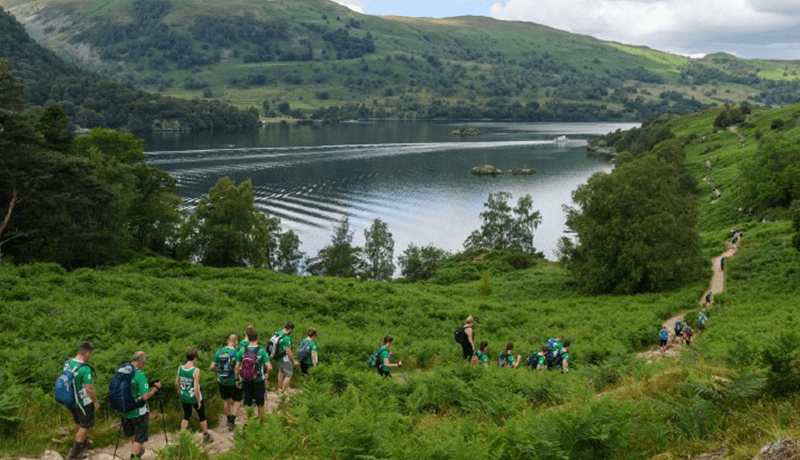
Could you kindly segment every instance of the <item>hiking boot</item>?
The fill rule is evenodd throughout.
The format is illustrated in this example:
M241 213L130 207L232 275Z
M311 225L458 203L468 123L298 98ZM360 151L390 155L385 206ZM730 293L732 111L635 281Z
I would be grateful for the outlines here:
M213 442L213 440L210 434L208 433L204 433L203 436L203 442L207 444L209 444Z

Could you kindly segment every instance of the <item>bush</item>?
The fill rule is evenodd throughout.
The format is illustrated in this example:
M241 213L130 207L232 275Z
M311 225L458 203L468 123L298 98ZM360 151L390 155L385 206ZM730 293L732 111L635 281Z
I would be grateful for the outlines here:
M480 281L477 288L480 295L486 296L491 295L492 291L492 276L490 271L484 271Z

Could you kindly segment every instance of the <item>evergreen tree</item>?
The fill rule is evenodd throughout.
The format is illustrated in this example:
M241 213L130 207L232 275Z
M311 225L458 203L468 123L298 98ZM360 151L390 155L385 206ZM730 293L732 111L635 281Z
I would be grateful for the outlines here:
M334 230L330 244L320 249L316 257L307 259L306 263L308 272L313 275L322 276L347 277L356 277L361 263L359 256L361 252L360 248L352 245L353 237L354 233L350 231L349 222L349 218L345 216Z

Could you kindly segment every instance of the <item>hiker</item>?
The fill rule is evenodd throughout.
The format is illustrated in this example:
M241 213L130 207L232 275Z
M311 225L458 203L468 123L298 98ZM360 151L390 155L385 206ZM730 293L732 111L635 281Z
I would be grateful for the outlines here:
M545 347L547 350L547 357L546 355L547 367L548 369L552 369L556 364L560 353L563 348L563 343L564 339L563 336L559 336L556 338L551 338L546 342Z
M725 266L727 259L727 257L721 257L720 260L720 270L723 271L724 271Z
M238 413L242 398L242 389L237 386L237 382L235 374L236 356L238 345L238 337L234 334L230 334L228 338L226 346L219 349L215 354L210 365L210 369L217 372L218 378L218 386L221 397L223 401L223 407L227 420L227 427L230 431L234 431L235 427L235 419ZM234 402L231 406L231 400Z
M704 306L710 306L712 302L713 295L712 291L708 291L705 296L704 299Z
M661 353L665 353L669 337L669 332L666 324L663 324L661 329L659 333L659 337L660 341L659 349Z
M95 425L95 415L100 406L93 383L95 376L93 369L88 363L94 348L91 342L83 342L79 346L76 356L67 360L65 364L65 369L71 371L73 375L74 388L77 392L74 404L68 407L76 426L76 432L75 441L67 457L68 460L83 458L85 452L93 447L93 442L87 439L89 430Z
M535 371L541 371L547 368L547 347L543 346L538 352L535 352L529 356L527 364Z
M248 333L247 338L248 342L247 346L239 349L236 354L235 376L237 381L237 386L242 387L244 405L248 407L255 403L257 407L257 415L261 417L264 413L265 397L266 390L265 379L268 378L272 368L266 350L258 345L258 332L254 329L248 329ZM266 368L266 374L263 372Z
M304 377L308 376L309 367L317 367L318 363L318 347L316 342L317 332L315 328L309 326L307 333L307 337L300 342L298 346L298 358L300 362L301 373Z
M276 350L274 356L276 360L276 366L278 369L278 375L277 379L279 391L284 392L288 389L293 373L293 366L299 365L292 352L291 347L291 335L295 326L293 322L288 322L281 331L278 331L274 334L279 337Z
M459 342L462 347L462 358L465 360L471 360L472 357L475 350L474 339L474 332L473 327L475 322L473 316L469 315L467 318L464 325L460 328L461 332Z
M519 354L515 359L512 353L514 346L512 342L509 342L503 351L499 352L497 359L498 367L502 368L505 367L517 368L521 360L521 356Z
M181 430L187 430L192 413L192 408L197 413L200 425L203 435L203 442L209 443L213 440L208 432L208 424L203 403L202 394L200 390L200 369L195 366L198 358L198 352L193 346L186 351L186 361L183 365L178 367L176 374L175 384L182 406L184 414L181 424Z
M674 329L675 333L675 343L679 343L683 340L683 336L685 327L684 323L679 318L675 323Z
M251 324L249 325L248 325L244 332L244 334L243 339L239 342L237 350L242 349L248 346L249 344L248 336L248 332L251 331L255 330L253 325Z
M559 360L558 367L562 369L562 373L569 373L568 361L569 363L569 353L570 341L568 340L563 343L563 348L559 354Z
M384 337L382 346L378 349L378 363L377 368L379 375L386 377L391 375L388 367L402 367L402 361L395 363L391 363L389 349L393 342L393 338L390 334Z
M705 328L705 324L708 319L706 315L701 311L699 312L698 321L698 329L702 332Z
M488 368L488 353L487 355L488 347L488 342L485 341L480 343L478 350L474 351L473 355L471 359L471 365L474 366L479 363L483 363Z
M146 403L141 407L122 413L121 423L124 436L128 439L130 443L131 459L140 458L144 452L143 445L149 438L149 408ZM143 351L136 351L132 357L131 364L137 371L135 373L131 382L131 393L134 398L139 398L146 402L156 394L161 388L161 382L157 380L153 380L153 388L150 388L150 384L145 374L142 370L147 360L147 354Z
M684 334L685 342L687 346L689 346L691 342L691 340L693 336L693 330L690 325L686 325L686 328Z

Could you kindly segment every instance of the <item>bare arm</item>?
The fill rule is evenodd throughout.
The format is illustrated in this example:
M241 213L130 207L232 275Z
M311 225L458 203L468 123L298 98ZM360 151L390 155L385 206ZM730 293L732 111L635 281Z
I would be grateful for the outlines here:
M299 364L296 359L295 359L293 354L291 348L286 348L285 352L287 357L289 357L290 361L292 362L294 366L298 366Z
M175 383L176 390L179 396L181 393L180 381L179 374L179 369L176 373L175 382Z
M473 350L475 350L475 346L473 336L473 329L474 328L470 327L466 329L465 330L466 334L469 342L472 347Z
M93 385L89 384L88 385L84 385L84 390L86 391L86 395L91 399L94 405L95 411L99 410L100 405L96 395L96 392Z
M318 355L316 350L312 350L311 354L312 362L313 367L317 367L318 361Z
M193 378L194 382L193 382L195 394L198 404L198 409L202 407L202 402L199 383L200 381L199 377L200 373L200 369L196 368Z

